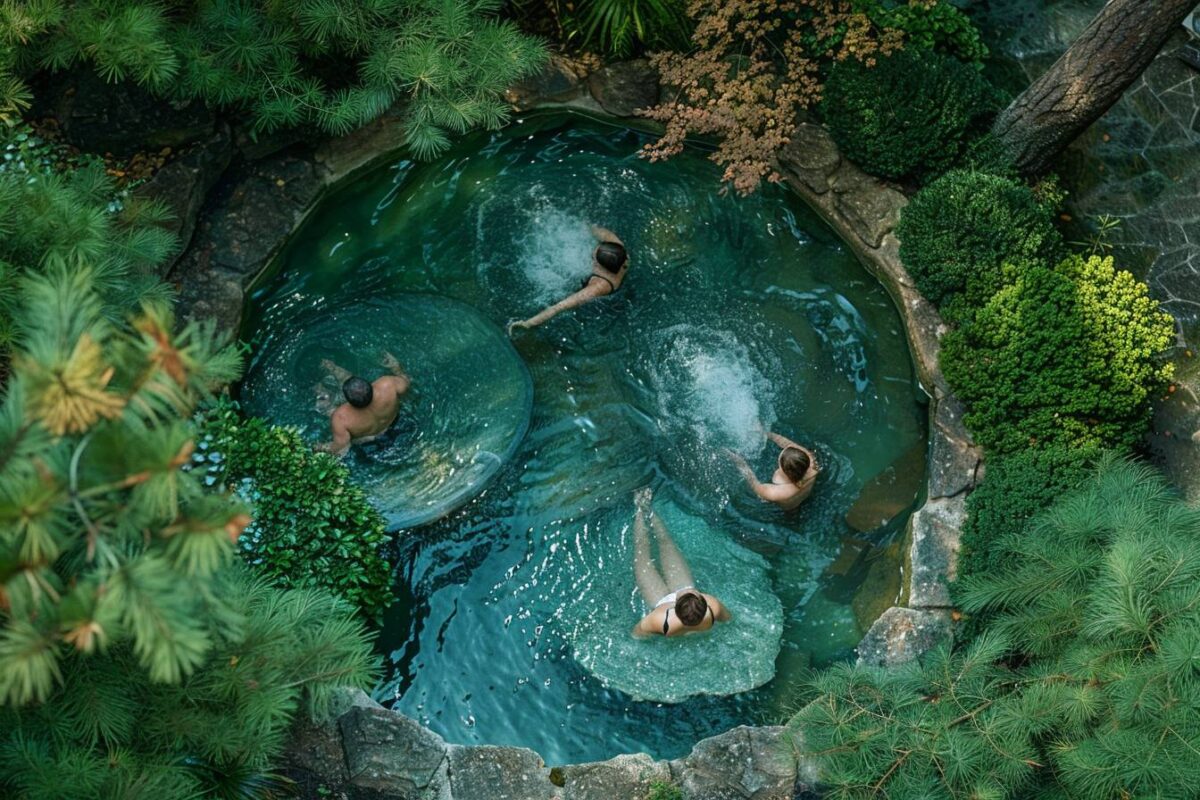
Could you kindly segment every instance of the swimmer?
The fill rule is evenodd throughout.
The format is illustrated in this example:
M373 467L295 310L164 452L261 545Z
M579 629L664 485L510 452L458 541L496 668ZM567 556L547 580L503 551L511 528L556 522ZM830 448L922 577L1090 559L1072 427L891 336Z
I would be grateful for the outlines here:
M716 622L732 620L732 615L717 598L695 589L695 581L685 560L671 538L663 523L651 508L651 490L645 487L634 496L637 508L634 525L635 546L634 567L635 579L641 595L652 610L632 629L633 637L641 638L655 635L674 636L710 630ZM647 529L647 517L654 530L658 545L662 575L654 566Z
M776 468L770 483L759 482L744 458L733 450L725 450L757 496L764 501L773 503L786 510L795 509L810 496L819 470L814 454L808 449L776 433L765 432L765 436L781 448Z
M624 245L614 233L602 227L593 225L590 231L600 242L593 254L591 274L584 280L581 288L566 298L525 320L510 322L506 329L511 337L516 329L528 329L541 325L560 313L577 307L615 292L620 288L628 269L628 258Z
M342 389L346 402L336 407L323 386L317 385L318 408L330 415L332 438L330 442L319 444L313 448L341 456L348 450L352 443L367 441L386 431L396 419L401 399L412 383L393 354L385 351L382 364L391 374L379 377L372 383L353 375L326 358L320 363L327 373L342 383Z

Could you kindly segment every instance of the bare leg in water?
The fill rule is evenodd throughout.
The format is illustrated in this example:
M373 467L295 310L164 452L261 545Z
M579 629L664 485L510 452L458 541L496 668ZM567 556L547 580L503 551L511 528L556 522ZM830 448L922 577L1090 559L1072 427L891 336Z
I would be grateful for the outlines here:
M647 488L638 492L636 496L637 509L634 521L634 568L635 580L640 592L648 607L653 608L669 591L667 584L654 566L648 534L647 518L652 512L650 508L651 491ZM653 522L661 526L656 517Z
M668 591L677 592L685 588L695 588L695 580L686 561L674 542L661 519L656 515L652 515L651 522L656 536L658 547L658 560L664 576Z

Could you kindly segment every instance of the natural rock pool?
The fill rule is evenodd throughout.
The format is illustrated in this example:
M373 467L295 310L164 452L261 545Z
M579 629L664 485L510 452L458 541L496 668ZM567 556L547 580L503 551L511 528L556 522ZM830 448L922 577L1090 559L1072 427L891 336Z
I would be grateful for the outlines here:
M637 751L676 758L702 738L743 723L780 721L792 708L802 668L850 657L865 628L899 593L898 539L923 465L924 413L899 315L885 291L801 201L772 186L747 199L718 195L719 170L698 151L653 166L635 156L644 135L571 116L541 114L496 133L471 136L435 163L396 162L360 176L325 199L281 255L276 273L255 294L250 323L260 342L242 393L251 411L306 427L313 440L329 436L311 409L319 359L335 354L367 373L383 348L391 349L413 376L412 404L379 453L357 452L350 462L395 522L419 505L426 519L465 501L442 520L398 533L398 602L380 635L390 674L375 695L454 742L528 745L553 764ZM704 589L728 602L735 621L707 635L634 642L627 633L644 611L631 574L633 490L653 485L658 506ZM812 498L794 513L766 508L751 495L721 449L738 449L768 480L778 451L761 440L759 424L813 447L823 468ZM575 289L590 270L590 222L614 229L630 249L631 267L622 291L516 336L514 355L501 328ZM532 416L524 437L524 376L515 354L533 379ZM876 529L862 520L892 518Z

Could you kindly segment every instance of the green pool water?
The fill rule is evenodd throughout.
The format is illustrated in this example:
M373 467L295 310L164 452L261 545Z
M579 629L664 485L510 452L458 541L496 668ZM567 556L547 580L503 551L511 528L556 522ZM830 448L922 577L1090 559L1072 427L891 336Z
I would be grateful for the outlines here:
M792 708L802 669L850 657L862 634L862 585L892 587L899 565L843 557L847 536L882 548L898 536L905 514L873 533L852 532L843 518L867 483L925 440L924 415L898 313L886 293L801 201L772 186L747 199L718 194L719 169L696 150L659 165L635 157L644 134L572 116L549 115L520 120L499 133L469 136L436 163L396 161L360 176L327 198L282 253L277 271L254 295L249 327L259 343L243 392L262 416L305 424L312 439L325 435L311 409L312 360L334 350L370 374L385 343L411 368L415 407L387 444L387 460L356 452L350 464L398 521L412 491L425 506L462 504L442 519L398 533L396 583L401 600L389 613L379 641L390 669L375 696L455 742L532 746L550 763L598 759L633 750L676 758L700 739L742 723L780 722ZM727 634L628 644L623 637L642 611L630 568L632 491L653 485L705 590L738 598L752 642ZM756 433L759 423L813 446L824 468L812 499L790 515L765 507L750 496L721 449L736 448L767 478L775 456ZM622 291L505 343L502 326L577 287L590 268L589 222L610 227L626 241L632 266ZM733 672L771 680L755 689L725 696L693 695L677 703L632 699L646 687L624 672L651 663L664 644L692 682L724 690ZM463 473L452 498L420 475L425 463ZM494 469L470 471L483 450ZM509 453L496 429L520 438ZM463 319L471 320L470 346L461 346ZM531 379L532 403L527 406L521 382ZM766 677L750 668L766 658ZM769 633L781 608L783 629ZM407 478L391 479L387 463Z

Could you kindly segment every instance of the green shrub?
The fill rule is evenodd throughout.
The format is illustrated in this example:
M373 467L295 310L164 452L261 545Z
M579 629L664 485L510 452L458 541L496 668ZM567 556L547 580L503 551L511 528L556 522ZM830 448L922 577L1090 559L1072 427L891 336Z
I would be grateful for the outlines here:
M981 131L985 121L999 109L999 96L975 68L934 50L906 49L878 59L875 67L853 58L837 62L829 73L821 109L831 134L843 154L872 174L896 180L923 179L943 173L960 157L970 134Z
M966 499L967 516L962 527L957 566L958 579L993 574L1007 565L1008 552L1002 544L1008 536L1021 534L1034 516L1044 511L1062 496L1078 489L1093 472L1099 451L1053 446L1045 448L1029 448L988 460L984 480ZM981 631L985 620L975 615L965 620L956 633L957 638L969 640ZM951 591L957 600L958 583L951 583Z
M677 784L666 781L655 781L650 784L646 800L684 800L684 796L682 790Z
M1164 389L1174 371L1164 356L1175 335L1172 320L1148 294L1148 288L1127 272L1115 269L1111 258L1072 256L1053 268L1039 265L1027 268L993 296L971 320L944 336L940 363L954 392L970 406L965 421L981 445L995 453L1008 453L1034 446L1057 444L1072 447L1117 447L1133 444L1147 429L1153 397Z
M987 56L989 52L978 30L967 15L946 0L938 0L932 3L926 2L893 4L875 0L870 3L866 12L874 24L880 27L897 29L904 32L904 46L908 49L935 50L949 54L964 62L979 65Z
M1003 177L980 172L953 170L930 183L915 195L902 212L896 233L900 241L900 258L924 296L940 306L955 295L964 294L967 307L982 306L1002 285L1002 265L1024 265L1054 261L1062 247L1062 239L1051 221L1051 213L1025 185ZM963 315L951 305L943 313L951 318Z
M811 688L815 699L794 718L795 742L804 755L816 759L830 798L912 800L935 798L1190 798L1200 772L1200 717L1195 710L1200 684L1196 653L1200 651L1200 512L1175 498L1158 475L1134 463L1105 459L1079 492L1060 499L1035 521L1032 530L1009 537L1007 565L964 586L968 610L995 612L996 620L971 646L952 653L944 648L902 668L836 667L818 675Z
M352 483L347 467L330 454L315 452L295 430L271 425L260 419L242 417L234 403L224 399L207 410L202 418L201 462L209 465L212 479L228 485L254 506L253 522L241 538L243 554L262 573L284 587L317 586L327 588L361 609L367 618L377 620L393 600L390 568L382 553L389 540L381 514L371 506L362 490Z
M307 124L341 135L380 116L399 100L404 102L407 142L420 156L436 152L448 144L447 134L476 126L499 126L509 110L499 95L519 78L538 68L545 57L541 45L492 15L499 5L495 0L451 0L418 3L411 0L298 0L289 4L233 1L165 4L142 0L115 3L110 0L46 0L0 13L0 41L7 43L0 58L0 115L11 115L29 103L24 79L35 69L59 70L87 62L107 81L133 80L166 97L200 98L211 104L249 110L258 131Z

